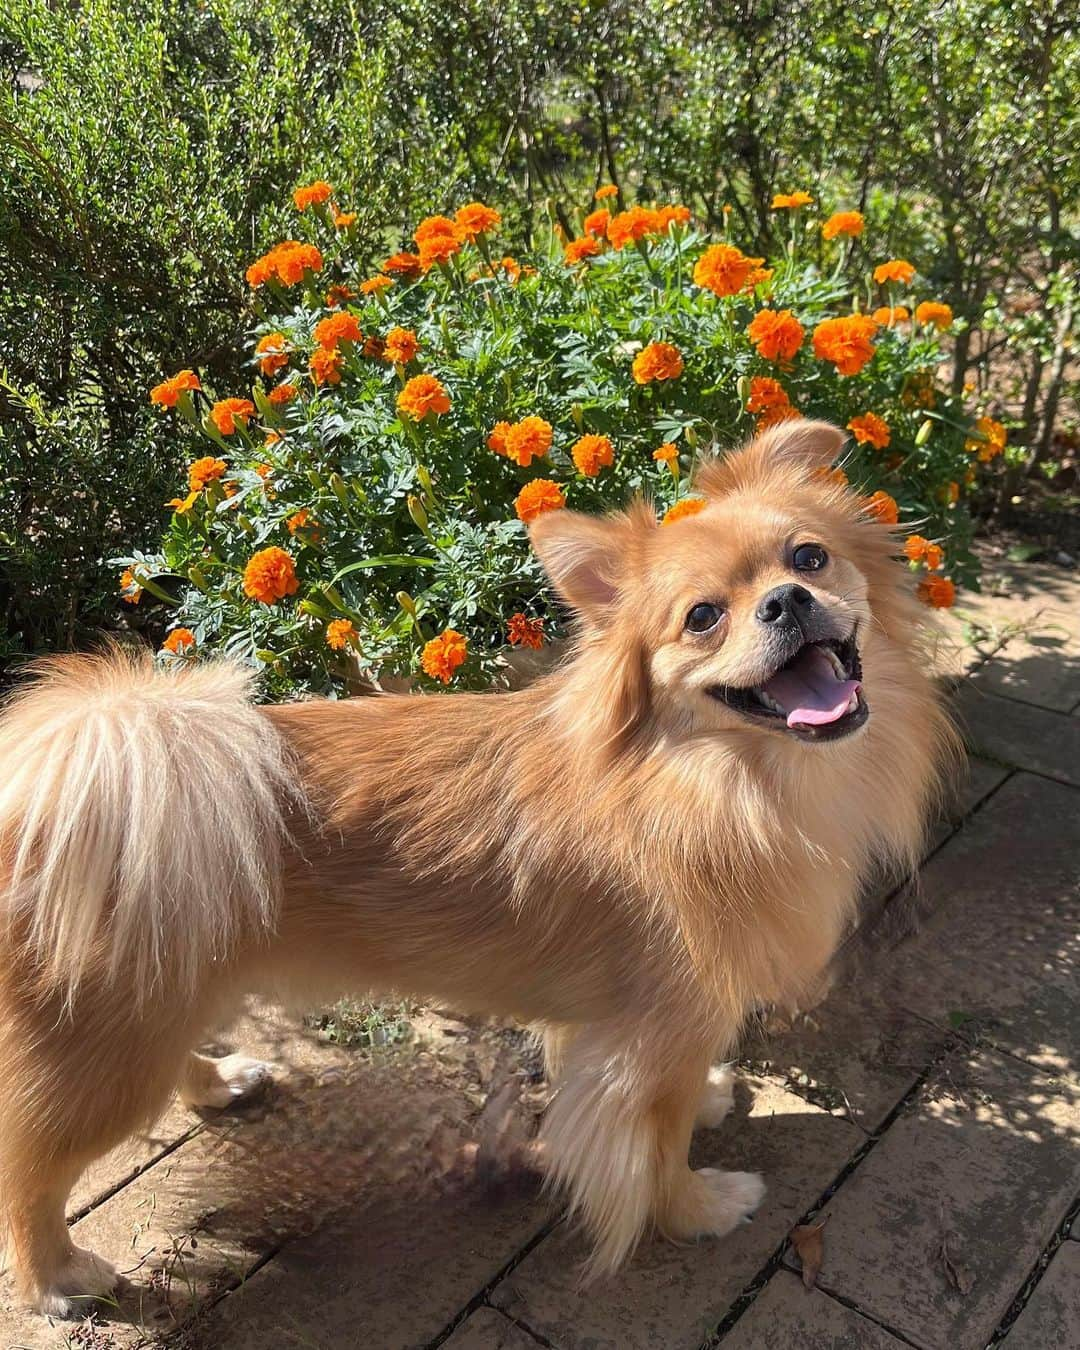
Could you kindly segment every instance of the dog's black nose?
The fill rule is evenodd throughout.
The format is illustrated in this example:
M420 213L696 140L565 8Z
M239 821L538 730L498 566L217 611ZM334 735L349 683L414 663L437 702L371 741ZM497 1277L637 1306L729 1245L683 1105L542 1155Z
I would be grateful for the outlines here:
M797 628L802 630L813 603L813 597L807 589L797 584L786 584L775 588L762 598L756 610L756 617L762 623L782 628Z

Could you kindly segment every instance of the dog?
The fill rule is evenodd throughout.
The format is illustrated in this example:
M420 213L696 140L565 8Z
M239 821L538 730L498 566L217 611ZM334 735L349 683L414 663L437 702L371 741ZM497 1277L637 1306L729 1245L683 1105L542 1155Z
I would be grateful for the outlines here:
M303 998L397 991L538 1026L554 1091L539 1134L545 1170L592 1235L589 1274L615 1272L647 1230L681 1241L731 1232L762 1200L760 1176L688 1167L694 1124L716 1124L730 1104L730 1077L713 1067L733 1049L746 1015L762 1003L796 1000L818 977L855 912L860 880L883 863L912 869L956 742L922 651L923 616L892 534L826 473L845 437L827 423L792 419L702 466L695 483L705 508L662 526L644 502L605 518L552 510L531 525L531 543L577 624L569 659L521 691L443 696L394 695L256 706L247 672L221 660L167 670L119 650L43 660L0 718L0 1189L9 1253L22 1295L43 1313L68 1315L76 1298L109 1293L118 1277L106 1260L71 1243L64 1202L81 1170L162 1110L176 1088L189 1104L221 1106L252 1084L260 1066L242 1058L204 1059L193 1048L249 994Z

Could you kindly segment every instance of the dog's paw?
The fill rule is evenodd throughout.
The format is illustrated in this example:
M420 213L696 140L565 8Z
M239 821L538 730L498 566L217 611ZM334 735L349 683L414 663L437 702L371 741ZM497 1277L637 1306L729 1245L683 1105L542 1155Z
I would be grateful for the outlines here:
M734 1073L729 1065L719 1065L710 1068L698 1110L695 1124L696 1128L714 1128L720 1125L732 1109L733 1099Z
M240 1054L233 1054L214 1061L206 1061L207 1070L200 1074L197 1082L188 1084L183 1093L186 1104L196 1108L223 1109L254 1096L272 1080L272 1069L269 1064Z
M729 1233L753 1213L765 1195L765 1185L759 1174L728 1172L708 1168L688 1173L685 1186L681 1187L676 1202L671 1204L661 1223L662 1230L675 1241L686 1241L705 1236L721 1237Z
M697 1171L696 1175L706 1183L710 1193L710 1205L713 1221L706 1231L719 1237L730 1231L739 1224L749 1219L759 1206L766 1192L766 1186L760 1174L741 1172L726 1172L716 1169L704 1168Z
M94 1300L111 1295L122 1282L122 1278L113 1265L90 1251L76 1247L69 1258L46 1287L39 1291L32 1302L38 1311L50 1317L72 1319L84 1318L90 1314Z

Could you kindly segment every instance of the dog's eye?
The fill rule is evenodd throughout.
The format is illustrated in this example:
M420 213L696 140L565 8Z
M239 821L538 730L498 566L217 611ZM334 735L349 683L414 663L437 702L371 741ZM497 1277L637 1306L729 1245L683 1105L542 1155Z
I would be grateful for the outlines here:
M807 572L820 570L828 561L828 556L826 552L819 544L804 544L795 549L792 556L792 564L795 570Z
M723 611L717 606L705 603L694 605L687 615L684 626L687 631L695 633L705 633L714 628L720 621L723 616Z

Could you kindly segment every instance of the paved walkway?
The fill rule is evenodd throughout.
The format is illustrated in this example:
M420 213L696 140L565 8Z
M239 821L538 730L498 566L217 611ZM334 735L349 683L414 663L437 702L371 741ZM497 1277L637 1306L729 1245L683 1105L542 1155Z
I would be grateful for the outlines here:
M770 1189L760 1213L730 1238L683 1248L648 1242L620 1278L582 1291L575 1283L582 1246L514 1162L514 1146L543 1099L518 1036L426 1013L416 1046L369 1055L323 1043L297 1024L255 1011L229 1041L279 1062L278 1080L263 1102L202 1120L174 1107L150 1134L95 1167L71 1201L75 1235L129 1271L133 1289L92 1324L53 1326L18 1311L4 1285L0 1347L134 1347L167 1335L189 1350L435 1350L704 1350L977 1349L1004 1340L1008 1350L1080 1345L1080 938L1080 576L1048 567L1013 565L955 617L939 661L960 679L958 701L974 755L967 791L938 831L916 889L877 898L827 1000L789 1025L776 1020L748 1035L733 1117L696 1138L696 1164L763 1171ZM789 1233L824 1220L824 1253L815 1289L804 1288Z

